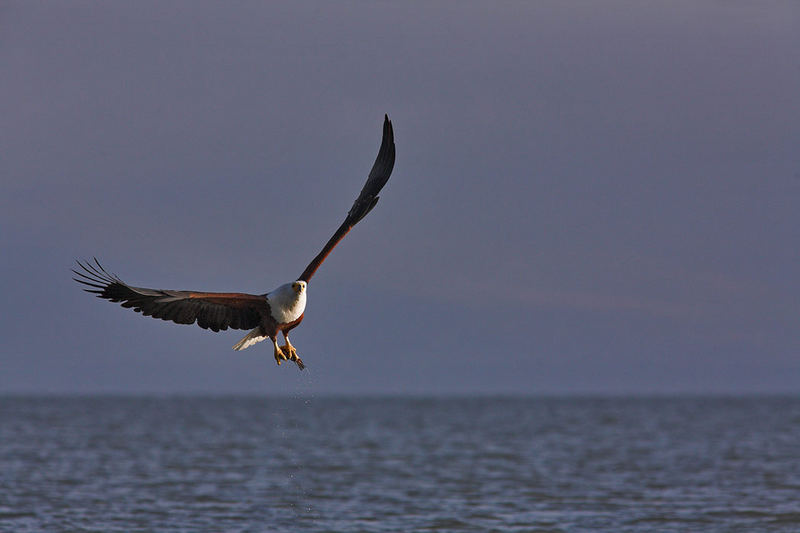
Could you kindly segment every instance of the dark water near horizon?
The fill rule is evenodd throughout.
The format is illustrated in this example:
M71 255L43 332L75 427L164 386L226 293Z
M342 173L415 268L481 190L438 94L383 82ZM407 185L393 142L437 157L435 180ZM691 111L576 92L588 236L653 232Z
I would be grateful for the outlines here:
M308 398L26 398L0 397L0 531L365 531L640 532L800 531L800 399L794 398L584 398L510 398L432 399Z

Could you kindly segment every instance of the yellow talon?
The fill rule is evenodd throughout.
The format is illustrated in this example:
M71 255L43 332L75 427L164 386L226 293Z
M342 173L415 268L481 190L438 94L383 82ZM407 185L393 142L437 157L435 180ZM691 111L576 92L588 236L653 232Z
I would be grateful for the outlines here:
M277 363L279 365L281 364L283 360L287 360L287 356L285 354L281 349L281 348L276 345L274 353L274 356Z
M301 371L306 367L298 355L296 350L287 340L287 344L280 346L281 350L286 352L289 354L288 359L294 361L298 366Z
M295 348L291 345L281 345L280 348L284 353L288 354L288 358L293 360L293 358L297 356L297 352Z

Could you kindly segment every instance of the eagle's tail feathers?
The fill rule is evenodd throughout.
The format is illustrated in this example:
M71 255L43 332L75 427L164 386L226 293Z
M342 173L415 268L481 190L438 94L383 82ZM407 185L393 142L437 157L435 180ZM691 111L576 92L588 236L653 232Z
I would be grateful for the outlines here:
M269 338L263 331L260 326L251 331L243 338L237 343L233 347L234 350L239 351L243 350L257 343Z

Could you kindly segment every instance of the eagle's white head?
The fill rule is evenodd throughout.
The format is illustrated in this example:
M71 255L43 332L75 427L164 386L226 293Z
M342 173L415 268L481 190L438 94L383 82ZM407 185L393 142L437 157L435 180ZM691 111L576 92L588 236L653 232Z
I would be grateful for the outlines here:
M303 314L306 305L307 285L305 281L298 280L294 282L282 285L267 294L267 299L270 306L272 317L279 323L287 323L295 321Z
M307 286L307 282L300 280L299 280L292 283L291 286L294 291L298 293L301 293L305 291Z

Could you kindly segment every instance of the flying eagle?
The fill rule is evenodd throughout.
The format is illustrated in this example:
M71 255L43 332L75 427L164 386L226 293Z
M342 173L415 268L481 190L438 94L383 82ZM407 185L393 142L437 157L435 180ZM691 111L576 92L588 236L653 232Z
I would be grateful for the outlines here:
M229 329L252 329L249 333L232 347L235 351L242 350L268 338L272 341L277 365L286 360L294 361L301 370L305 367L287 334L303 320L307 299L307 286L311 278L333 249L355 225L373 209L379 199L378 194L389 179L395 160L395 149L392 124L385 115L382 141L378 154L367 180L342 224L319 253L295 281L280 286L266 294L224 293L166 290L132 287L104 269L95 257L94 263L76 261L81 270L72 270L77 276L74 280L88 287L83 290L148 316L181 324L194 324L216 332ZM279 332L283 335L286 345L279 346L277 340Z

